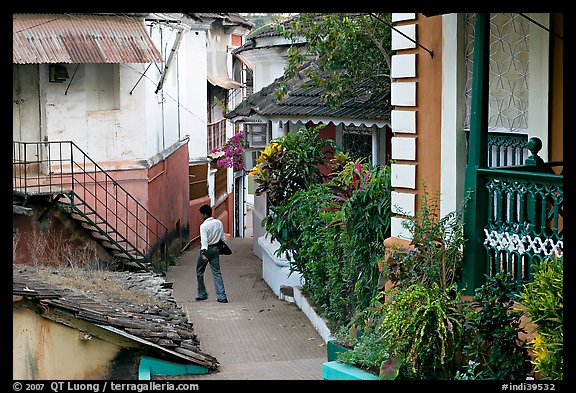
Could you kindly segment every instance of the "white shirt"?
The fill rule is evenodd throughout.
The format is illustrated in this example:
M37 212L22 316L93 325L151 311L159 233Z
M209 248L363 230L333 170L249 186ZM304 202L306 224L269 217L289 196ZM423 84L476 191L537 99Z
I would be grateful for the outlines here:
M223 228L223 225L221 221L212 217L208 217L200 226L201 250L207 250L208 246L215 244L220 240L225 240L225 236Z

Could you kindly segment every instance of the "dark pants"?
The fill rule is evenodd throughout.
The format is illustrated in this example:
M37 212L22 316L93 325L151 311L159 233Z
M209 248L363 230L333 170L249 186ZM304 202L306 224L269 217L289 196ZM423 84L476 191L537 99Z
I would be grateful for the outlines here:
M198 287L198 297L204 298L208 297L204 282L204 273L209 262L214 280L215 291L217 299L221 300L226 299L226 295L222 276L220 268L219 255L219 251L216 245L212 246L209 246L205 253L205 258L200 251L197 261L196 271Z

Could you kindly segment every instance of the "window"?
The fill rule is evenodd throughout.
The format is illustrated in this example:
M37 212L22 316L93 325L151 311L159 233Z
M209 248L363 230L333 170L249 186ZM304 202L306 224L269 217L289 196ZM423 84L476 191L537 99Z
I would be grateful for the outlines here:
M189 199L192 200L207 196L208 194L208 183L207 179L208 171L208 164L201 164L197 165L189 165Z
M94 111L116 110L120 109L119 94L120 87L119 78L119 64L86 64L86 77L87 111Z
M530 22L519 14L507 13L505 14L491 14L489 76L490 80L489 95L489 130L496 131L526 132L528 125L528 87L529 71L528 67L530 31ZM465 18L466 22L465 47L466 69L466 113L464 129L470 130L470 113L472 86L472 75L475 14L467 14Z
M538 54L547 51L545 30L538 28L528 19L517 13L491 13L490 18L489 104L488 122L489 166L512 165L522 164L529 152L522 148L530 136L539 136L543 143L547 144L547 117L546 113L547 103L542 101L543 94L537 93L547 91L548 70L546 65L542 65ZM470 131L470 120L472 85L472 75L475 14L465 14L465 32L464 36L465 66L464 130ZM547 24L546 14L536 16L542 24Z
M372 134L373 132L371 127L347 125L343 127L342 144L343 150L350 152L350 158L354 160L364 158L366 162L372 162Z

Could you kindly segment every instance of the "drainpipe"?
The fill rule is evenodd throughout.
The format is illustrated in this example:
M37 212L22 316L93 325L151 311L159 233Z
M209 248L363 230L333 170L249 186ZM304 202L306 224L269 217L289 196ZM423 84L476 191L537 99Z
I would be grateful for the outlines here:
M164 69L162 73L161 78L155 91L156 95L160 89L162 89L164 81L166 77L168 71L173 61L175 55L179 47L183 37L182 31L180 29L177 33L177 36L175 41L168 59L165 64Z

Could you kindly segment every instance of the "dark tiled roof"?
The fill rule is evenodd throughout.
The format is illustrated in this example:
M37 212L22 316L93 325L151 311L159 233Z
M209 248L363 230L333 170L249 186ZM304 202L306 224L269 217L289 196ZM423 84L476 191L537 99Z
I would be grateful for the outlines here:
M282 21L275 22L271 22L262 26L255 28L245 37L246 41L243 45L235 49L230 53L234 54L238 54L247 50L253 49L256 45L256 40L260 38L269 37L280 37L283 35L279 33L277 27L282 24L286 28L290 28L290 23L294 20L295 16L293 16ZM287 39L286 45L291 45Z
M204 19L220 19L224 25L239 25L250 29L254 27L254 23L241 16L239 13L191 13L190 16L203 20Z
M377 93L373 93L373 85L369 81L359 84L355 94L344 102L340 108L332 108L321 99L326 89L316 86L306 75L306 67L297 76L288 81L288 92L281 100L277 100L273 93L284 78L277 78L274 82L248 97L233 110L224 115L229 119L259 115L265 117L298 116L305 118L319 117L349 119L367 119L377 121L389 121L391 112L389 79L379 79L386 84L384 90L380 89ZM328 77L331 72L326 72L321 76Z
M23 297L32 302L37 303L44 309L48 308L63 311L78 319L90 322L144 342L178 360L203 366L212 370L218 368L218 361L212 356L200 350L198 339L185 314L172 298L171 286L163 278L152 273L116 272L106 272L111 275L94 275L94 280L102 292L99 297L97 293L87 293L80 283L75 287L72 280L68 279L55 268L39 267L13 264L13 295ZM135 298L117 297L111 289L113 280L132 293L138 293ZM99 279L103 280L101 284L95 281ZM133 299L144 299L137 302ZM46 273L50 278L46 280Z

